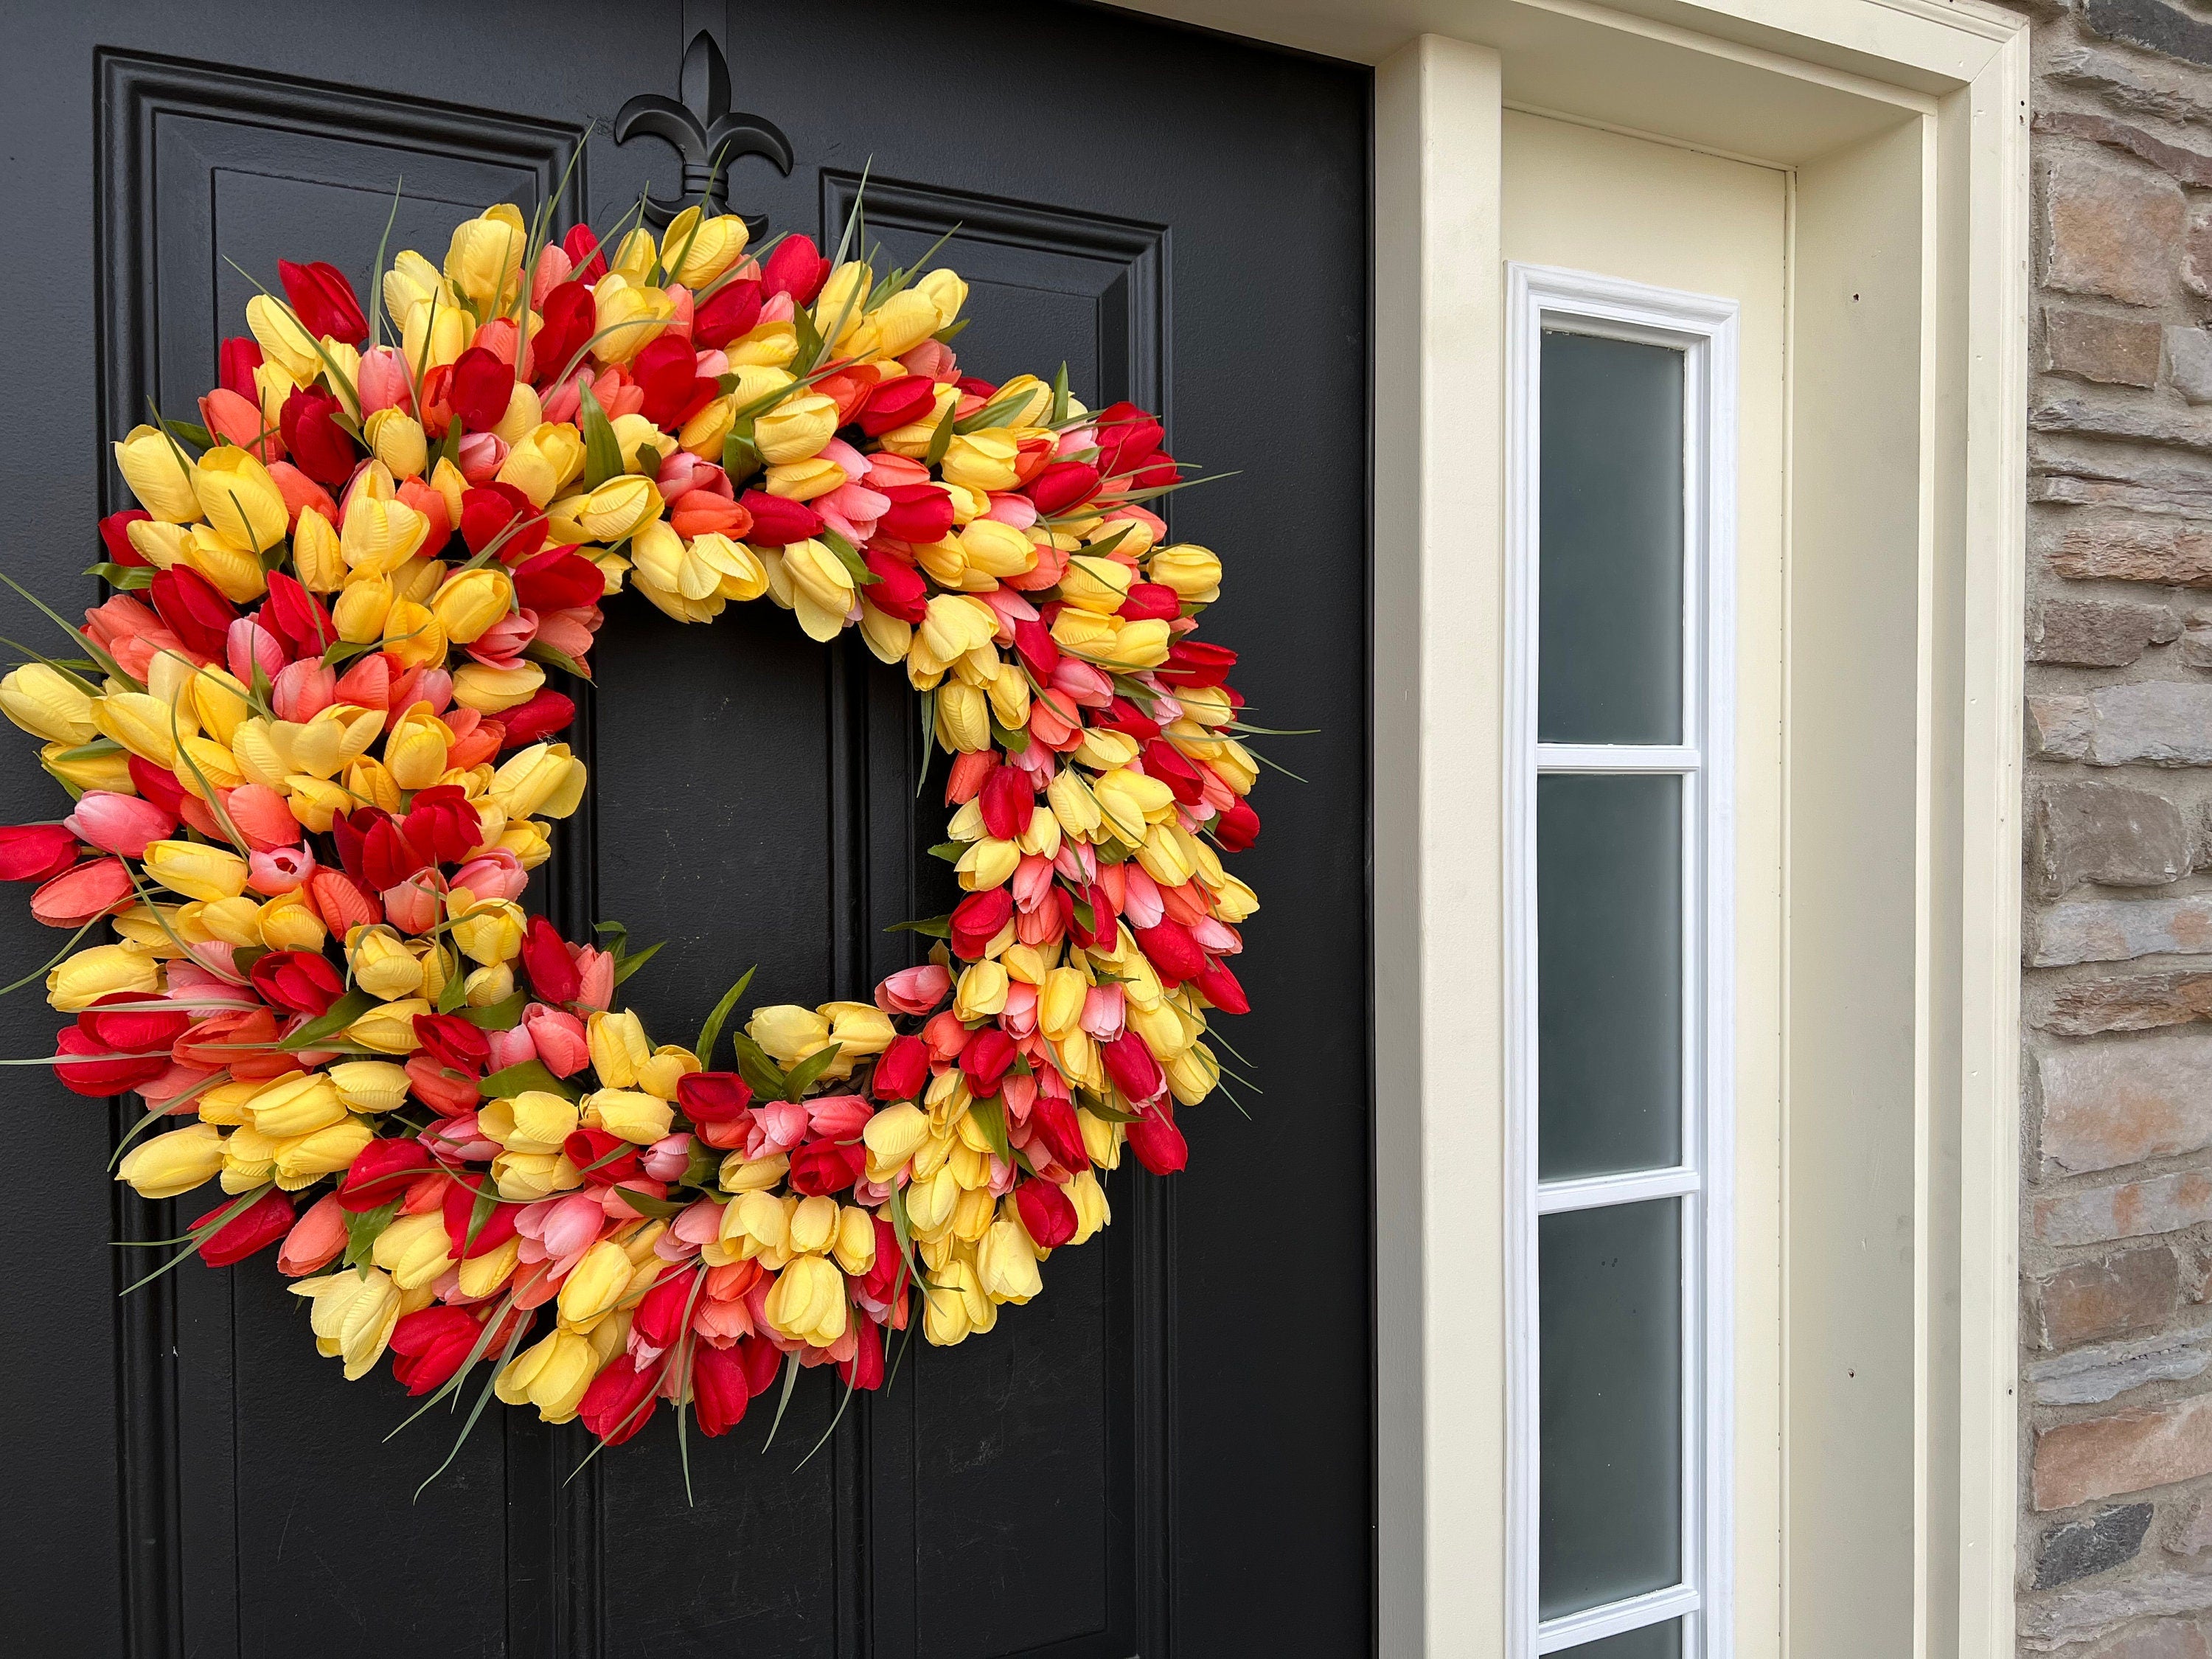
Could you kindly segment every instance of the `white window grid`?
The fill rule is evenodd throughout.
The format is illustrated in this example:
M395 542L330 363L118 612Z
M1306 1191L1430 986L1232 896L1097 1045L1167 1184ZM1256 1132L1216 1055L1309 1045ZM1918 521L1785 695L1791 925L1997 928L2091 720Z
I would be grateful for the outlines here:
M1510 1008L1508 1157L1510 1651L1519 1659L1557 1653L1674 1619L1682 1620L1684 1659L1729 1659L1733 1646L1729 1589L1732 1540L1733 780L1737 302L1583 272L1514 263L1507 269L1507 844ZM1681 743L1669 745L1555 744L1537 740L1540 343L1546 331L1582 333L1661 345L1684 353L1684 617ZM1672 1169L1547 1182L1537 1176L1536 779L1549 774L1679 775L1682 780L1682 1162ZM1540 1215L1664 1198L1680 1200L1682 1415L1681 1570L1676 1583L1626 1599L1545 1620L1538 1613L1540 1464L1537 1220Z

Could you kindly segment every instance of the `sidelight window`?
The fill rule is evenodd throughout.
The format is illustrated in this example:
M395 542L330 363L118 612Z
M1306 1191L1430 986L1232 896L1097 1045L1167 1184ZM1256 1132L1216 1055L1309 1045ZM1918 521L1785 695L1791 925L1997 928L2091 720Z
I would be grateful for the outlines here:
M1712 1659L1728 1651L1729 995L1729 717L1735 304L1565 271L1515 265L1510 271L1510 701L1514 725L1508 817L1512 996L1511 1357L1514 1651L1519 1659L1570 1651L1583 1659Z

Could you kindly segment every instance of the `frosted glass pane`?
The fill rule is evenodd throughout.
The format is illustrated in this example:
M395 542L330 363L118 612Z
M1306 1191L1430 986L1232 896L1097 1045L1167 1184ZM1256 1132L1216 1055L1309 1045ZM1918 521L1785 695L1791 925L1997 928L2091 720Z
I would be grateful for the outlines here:
M1673 775L1553 775L1538 780L1538 1170L1544 1180L1671 1166L1680 1162L1682 1020L1681 777Z
M1539 737L1543 741L1649 744L1681 742L1683 578L1683 353L1667 347L1548 331L1540 342Z
M1680 1200L1667 1199L1539 1218L1540 1518L1539 1604L1543 1618L1577 1611L1674 1584L1680 1575L1682 1449Z
M1673 1620L1605 1638L1566 1650L1575 1659L1680 1659L1682 1650L1681 1620Z

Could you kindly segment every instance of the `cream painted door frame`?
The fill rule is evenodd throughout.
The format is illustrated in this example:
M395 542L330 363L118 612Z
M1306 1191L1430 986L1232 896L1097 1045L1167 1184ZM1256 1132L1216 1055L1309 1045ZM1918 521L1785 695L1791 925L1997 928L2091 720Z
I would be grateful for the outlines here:
M2018 829L2027 273L2027 25L1970 0L1123 0L1134 9L1376 64L1376 353L1375 730L1379 1643L1384 1655L1523 1656L1509 1644L1507 1237L1506 653L1501 124L1513 109L1778 167L1790 175L1782 836L1780 1320L1778 1563L1769 1615L1733 1631L1737 1655L1857 1656L1853 1611L1868 1597L1909 1606L1912 1654L2011 1659L2016 1463ZM1859 1388L1862 1361L1884 1372L1881 1389Z

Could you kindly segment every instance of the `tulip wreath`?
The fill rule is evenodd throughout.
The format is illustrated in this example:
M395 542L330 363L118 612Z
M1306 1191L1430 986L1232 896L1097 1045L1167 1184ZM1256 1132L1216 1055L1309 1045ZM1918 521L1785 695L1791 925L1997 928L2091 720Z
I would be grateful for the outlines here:
M665 1401L716 1436L782 1373L830 1363L850 1390L881 1385L888 1331L956 1344L1041 1291L1040 1261L1108 1223L1102 1176L1128 1152L1156 1175L1185 1163L1176 1114L1218 1086L1208 1016L1248 1006L1228 965L1256 899L1219 861L1257 833L1231 652L1194 637L1222 574L1213 552L1171 543L1146 502L1178 483L1157 420L1127 403L1088 411L1056 381L963 378L951 349L967 289L952 270L889 270L791 234L750 253L743 220L687 210L664 234L559 239L503 205L458 226L441 267L412 251L379 264L368 308L332 265L281 264L282 293L255 296L194 423L155 416L113 447L139 507L100 523L109 587L61 658L30 658L0 681L0 704L76 802L65 819L0 830L0 876L35 882L33 915L76 934L47 967L61 1078L82 1096L142 1095L118 1175L149 1200L221 1186L178 1254L222 1267L275 1245L321 1351L357 1379L386 1354L410 1394L446 1399L468 1383L619 1444ZM927 736L949 754L950 859L966 895L950 916L912 925L940 942L862 1002L757 1007L716 1065L741 979L688 1047L653 1041L616 991L648 952L567 939L519 902L586 783L548 668L583 679L602 604L627 586L684 623L768 596L820 641L852 627L918 691Z

